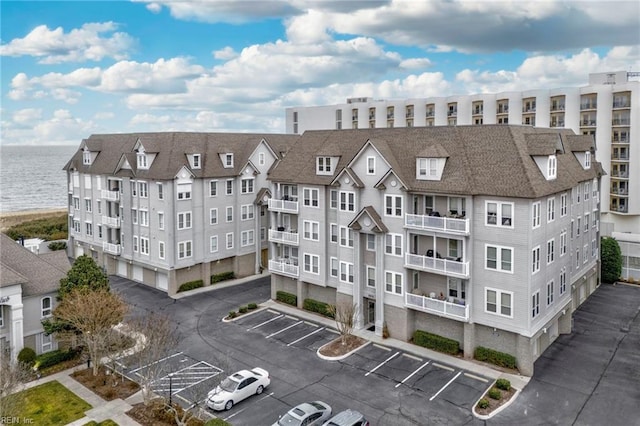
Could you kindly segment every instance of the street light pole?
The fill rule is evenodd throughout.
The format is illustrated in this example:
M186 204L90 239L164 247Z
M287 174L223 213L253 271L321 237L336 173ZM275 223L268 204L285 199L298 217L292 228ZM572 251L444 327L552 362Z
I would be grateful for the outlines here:
M169 374L169 382L170 380L169 387L169 398L170 406L172 406L172 379L173 373Z

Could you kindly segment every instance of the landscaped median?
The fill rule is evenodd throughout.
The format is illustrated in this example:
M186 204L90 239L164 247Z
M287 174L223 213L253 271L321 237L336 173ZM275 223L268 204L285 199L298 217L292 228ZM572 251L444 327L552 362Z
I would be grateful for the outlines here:
M512 387L510 381L504 378L499 378L479 400L474 406L473 411L474 415L481 419L489 419L507 407L516 397L520 391Z

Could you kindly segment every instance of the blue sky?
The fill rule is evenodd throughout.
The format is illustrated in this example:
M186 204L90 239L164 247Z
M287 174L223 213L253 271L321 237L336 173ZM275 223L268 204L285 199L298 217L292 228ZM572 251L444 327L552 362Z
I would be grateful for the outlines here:
M283 132L285 107L343 103L347 97L405 98L586 85L589 73L616 70L640 71L640 3L636 1L470 1L445 0L431 1L382 0L366 1L284 0L136 1L1 1L1 144L76 144L93 133L160 131Z

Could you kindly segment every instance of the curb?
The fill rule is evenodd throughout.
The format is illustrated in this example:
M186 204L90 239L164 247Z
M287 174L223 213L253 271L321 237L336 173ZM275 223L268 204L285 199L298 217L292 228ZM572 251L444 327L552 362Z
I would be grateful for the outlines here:
M472 413L475 417L481 420L487 420L493 417L505 409L513 403L517 398L521 392L521 390L514 387L515 392L509 400L505 403L490 413L485 415L477 414L476 410L478 402L485 396L486 392L475 402L473 406ZM489 389L493 387L496 382L495 380Z
M339 337L333 340L318 348L316 352L318 357L324 360L329 361L338 361L344 359L348 357L362 348L367 346L372 343L370 340L366 340L366 343L347 353L339 356L335 357L326 356L321 354L321 350L326 346L334 342L336 340L341 338Z
M224 323L228 323L233 322L241 318L244 318L265 310L269 308L268 307L258 305L260 306L256 309L251 310L246 313L235 316L237 317L232 318L228 318L228 315L224 317L223 316L222 322Z

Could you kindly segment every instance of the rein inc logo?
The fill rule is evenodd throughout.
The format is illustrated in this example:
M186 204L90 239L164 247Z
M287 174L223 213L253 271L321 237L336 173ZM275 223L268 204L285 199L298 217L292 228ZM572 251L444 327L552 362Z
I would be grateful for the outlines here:
M25 417L1 416L0 417L0 425L19 424L35 424L34 419Z

